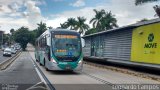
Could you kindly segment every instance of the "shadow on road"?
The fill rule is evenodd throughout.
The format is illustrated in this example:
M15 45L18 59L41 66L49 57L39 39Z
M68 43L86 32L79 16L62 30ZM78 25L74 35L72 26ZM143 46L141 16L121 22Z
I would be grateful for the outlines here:
M49 71L50 73L58 75L80 75L80 72L70 71Z

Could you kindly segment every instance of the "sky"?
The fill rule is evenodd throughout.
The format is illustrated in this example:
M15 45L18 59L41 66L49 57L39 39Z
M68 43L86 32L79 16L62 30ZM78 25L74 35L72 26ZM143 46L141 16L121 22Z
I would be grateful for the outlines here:
M79 16L85 17L87 19L86 23L92 28L92 24L88 24L92 17L93 18L95 14L93 10L94 9L100 10L103 9L108 12L110 11L114 14L117 19L117 23L120 27L135 23L140 20L146 18L151 19L156 18L158 18L154 16L155 12L153 8L154 5L160 5L160 2L147 3L139 6L135 6L134 2L136 1L134 0L0 0L0 30L2 30L6 32L4 33L9 33L10 29L15 29L15 30L23 26L27 27L31 30L33 30L37 28L37 24L41 21L47 24L48 27L51 26L55 28L60 26L60 23L64 23L67 19L71 17L76 18Z

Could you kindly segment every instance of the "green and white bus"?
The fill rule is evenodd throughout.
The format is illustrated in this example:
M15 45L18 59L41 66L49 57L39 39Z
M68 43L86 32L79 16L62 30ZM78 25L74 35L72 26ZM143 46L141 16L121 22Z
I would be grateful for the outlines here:
M84 40L82 38L81 40L80 34L75 31L71 30L59 29L49 29L51 30L47 30L36 40L35 47L36 45L35 51L35 55L36 61L38 61L40 65L43 65L46 69L47 70L71 70L73 71L82 70L83 64L82 62L83 60L82 46L84 46ZM83 43L81 43L82 41Z

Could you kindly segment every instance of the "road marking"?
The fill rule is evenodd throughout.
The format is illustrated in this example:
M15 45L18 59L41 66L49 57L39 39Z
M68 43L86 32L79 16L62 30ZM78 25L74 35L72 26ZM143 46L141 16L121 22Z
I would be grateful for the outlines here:
M42 82L43 81L47 87L47 90L55 90L54 86L52 85L45 75L41 70L37 64L35 60L35 58L34 60L30 52L28 52L31 58L31 60L33 64L34 66L35 64L35 67L36 71L39 76Z
M44 79L41 74L37 68L36 66L35 69L41 80L43 82L46 84L48 83L44 80Z
M41 80L42 81L46 84L48 83L46 82L38 69L33 60L31 60L33 65L34 66L37 73ZM31 58L32 58L32 57L31 56Z

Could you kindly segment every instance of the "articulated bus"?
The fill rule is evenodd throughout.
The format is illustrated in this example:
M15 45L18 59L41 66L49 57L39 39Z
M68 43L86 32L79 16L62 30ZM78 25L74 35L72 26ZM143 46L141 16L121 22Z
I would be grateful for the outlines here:
M37 62L39 62L39 64L44 66L46 69L47 70L66 70L77 71L82 70L83 64L82 62L83 60L82 46L84 46L84 40L81 38L79 33L75 31L71 30L59 29L49 29L51 30L47 30L38 38L37 39L35 43L35 57Z

